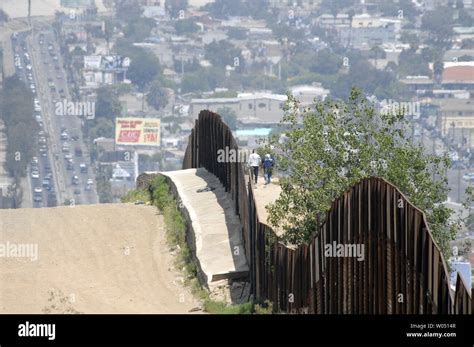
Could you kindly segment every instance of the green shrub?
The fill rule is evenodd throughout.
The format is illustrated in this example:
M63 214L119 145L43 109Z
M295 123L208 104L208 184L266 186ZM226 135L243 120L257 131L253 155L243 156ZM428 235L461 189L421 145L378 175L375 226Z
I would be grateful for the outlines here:
M250 302L238 305L228 305L223 302L219 302L211 300L206 300L204 303L204 310L209 313L220 314L253 314L253 304Z
M132 190L128 192L123 196L121 198L121 202L124 203L133 203L139 201L148 202L150 199L150 194L148 191L144 190L136 189L138 190Z

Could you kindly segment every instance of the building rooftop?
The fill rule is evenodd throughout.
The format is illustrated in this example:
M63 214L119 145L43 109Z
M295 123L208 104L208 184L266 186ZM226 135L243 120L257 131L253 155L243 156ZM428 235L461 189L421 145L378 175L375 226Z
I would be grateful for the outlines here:
M445 67L443 71L442 78L442 83L457 82L474 83L474 62L465 62L471 64L464 64L460 66Z

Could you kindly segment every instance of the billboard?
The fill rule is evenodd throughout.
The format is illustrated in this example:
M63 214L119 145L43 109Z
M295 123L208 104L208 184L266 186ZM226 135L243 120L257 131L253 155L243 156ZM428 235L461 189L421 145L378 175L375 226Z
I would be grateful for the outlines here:
M155 146L160 146L160 119L148 118L116 118L116 124L115 141L117 145L132 145Z

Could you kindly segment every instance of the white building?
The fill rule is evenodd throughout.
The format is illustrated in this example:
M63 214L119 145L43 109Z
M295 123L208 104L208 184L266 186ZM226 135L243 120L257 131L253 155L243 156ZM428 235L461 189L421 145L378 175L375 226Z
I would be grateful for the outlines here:
M220 98L198 99L192 99L191 101L189 114L194 118L198 117L200 111L205 110L216 112L220 109L226 107L232 109L237 116L238 120L244 123L279 123L284 113L283 108L287 99L287 95L282 95L267 93L241 93L235 98Z

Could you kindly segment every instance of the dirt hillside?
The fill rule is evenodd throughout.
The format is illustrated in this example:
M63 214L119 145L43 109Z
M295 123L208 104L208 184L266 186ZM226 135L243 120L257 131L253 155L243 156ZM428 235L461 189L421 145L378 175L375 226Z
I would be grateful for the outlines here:
M181 274L173 268L173 257L166 245L162 219L154 207L125 204L111 204L34 209L0 210L0 313L185 313L199 305L192 297L188 289L183 287ZM28 256L19 257L14 251L24 244L30 245ZM34 254L34 245L37 245L37 255ZM5 256L8 247L9 257Z

